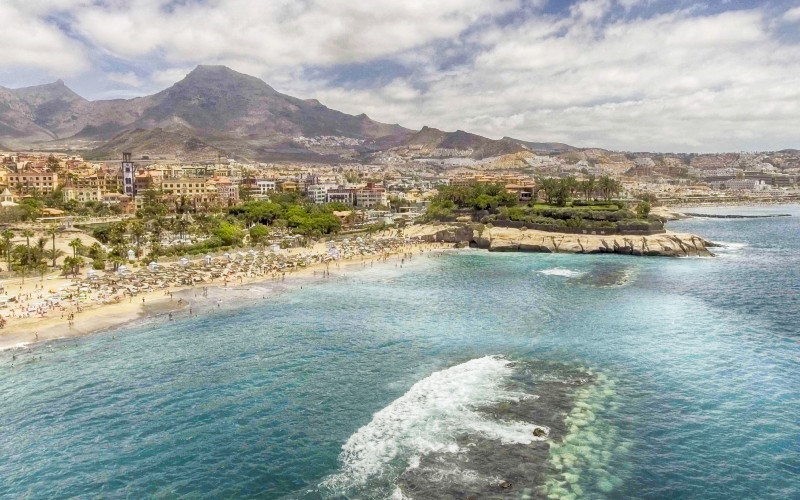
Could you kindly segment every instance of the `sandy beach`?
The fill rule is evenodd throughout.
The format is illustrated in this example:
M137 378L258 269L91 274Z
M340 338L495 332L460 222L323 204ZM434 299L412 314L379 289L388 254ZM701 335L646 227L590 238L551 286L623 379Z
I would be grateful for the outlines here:
M284 270L258 271L239 270L189 285L172 284L151 290L140 290L127 294L109 297L97 292L85 292L79 299L40 308L21 317L13 316L6 309L1 313L8 323L0 332L0 350L26 348L34 343L81 336L122 326L137 321L159 318L169 321L200 312L197 308L192 309L196 297L217 297L215 306L220 307L225 297L217 292L243 285L279 283L287 287L298 286L310 279L325 279L368 265L398 265L405 257L444 248L452 248L449 244L433 243L390 237L379 237L361 245L360 251L345 250L338 258L330 258L330 246L323 241L310 247L284 250L281 256L284 262L312 261L306 266L287 266ZM53 274L44 278L26 278L24 285L19 278L0 282L6 293L18 298L18 311L23 311L31 304L42 304L42 298L57 290L80 288L87 278L71 279ZM171 266L201 267L205 260L201 258ZM219 256L215 259L220 262L225 259ZM239 300L234 296L230 300Z

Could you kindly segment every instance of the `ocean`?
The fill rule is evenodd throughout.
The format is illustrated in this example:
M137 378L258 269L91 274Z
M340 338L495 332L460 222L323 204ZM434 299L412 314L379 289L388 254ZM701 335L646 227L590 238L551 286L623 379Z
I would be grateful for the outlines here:
M720 244L715 258L643 258L609 255L494 253L474 249L418 256L332 276L211 291L210 298L193 298L198 316L169 322L163 316L107 332L0 353L0 498L487 498L800 498L800 206L700 208L701 213L792 213L793 217L753 219L699 218L669 223L670 229L695 233Z

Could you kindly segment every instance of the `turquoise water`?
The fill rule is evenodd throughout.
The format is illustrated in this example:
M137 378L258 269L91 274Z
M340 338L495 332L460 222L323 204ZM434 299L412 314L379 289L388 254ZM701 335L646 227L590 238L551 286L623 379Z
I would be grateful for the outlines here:
M790 218L729 220L697 219L672 223L671 229L690 231L727 244L714 259L672 259L540 254L495 254L473 249L439 257L417 256L401 268L390 262L322 282L307 280L301 288L272 284L214 293L224 302L220 309L198 300L199 317L172 322L160 320L79 339L58 341L26 351L0 353L0 498L107 497L389 497L431 498L445 495L443 488L491 488L523 460L530 463L528 494L539 496L641 498L798 498L800 494L800 206L747 209L795 214ZM536 424L550 431L549 443L531 437ZM522 485L516 481L501 494L519 497ZM526 408L514 418L502 417L500 409ZM535 454L524 460L504 458L528 450ZM745 208L725 208L722 212L743 213Z

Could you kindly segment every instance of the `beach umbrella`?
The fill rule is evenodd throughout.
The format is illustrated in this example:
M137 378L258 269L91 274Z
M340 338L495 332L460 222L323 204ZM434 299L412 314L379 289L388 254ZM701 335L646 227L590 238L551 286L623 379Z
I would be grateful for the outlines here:
M212 257L210 255L206 255L204 259L206 264L206 265L210 265L212 262Z
M232 258L231 254L227 252L225 252L223 256L226 259L230 261Z

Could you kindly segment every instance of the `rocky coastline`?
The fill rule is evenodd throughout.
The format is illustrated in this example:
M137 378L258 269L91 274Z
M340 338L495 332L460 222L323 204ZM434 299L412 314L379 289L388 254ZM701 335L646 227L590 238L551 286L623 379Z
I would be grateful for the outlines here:
M450 223L446 224L426 224L409 227L406 236L418 238L424 241L451 243L461 247L474 247L496 252L582 253L587 254L618 254L639 256L688 257L707 257L715 255L708 249L716 245L693 234L667 232L653 235L610 235L557 233L526 229L499 227L474 223Z

